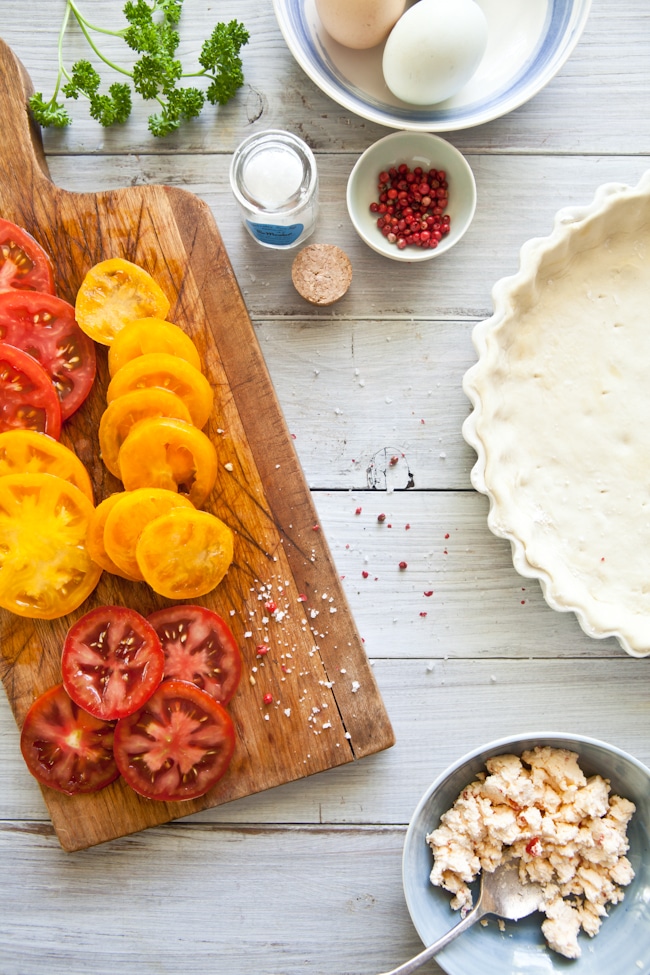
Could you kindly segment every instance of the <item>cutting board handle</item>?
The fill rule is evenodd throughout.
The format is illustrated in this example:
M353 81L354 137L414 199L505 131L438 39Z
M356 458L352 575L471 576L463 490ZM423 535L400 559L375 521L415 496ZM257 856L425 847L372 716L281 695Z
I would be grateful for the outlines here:
M0 152L0 182L13 190L10 195L18 198L27 191L38 192L38 182L49 181L49 173L44 152L40 126L35 122L28 108L28 98L33 92L31 80L26 70L5 42L0 39L0 114L3 129L2 148ZM1 214L12 220L11 214Z

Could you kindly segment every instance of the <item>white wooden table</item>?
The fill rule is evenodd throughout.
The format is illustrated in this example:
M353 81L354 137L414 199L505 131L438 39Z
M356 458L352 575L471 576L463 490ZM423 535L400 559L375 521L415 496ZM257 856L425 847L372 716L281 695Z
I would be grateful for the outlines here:
M121 129L103 130L77 109L71 129L45 132L45 147L53 180L69 190L97 190L140 182L179 184L206 200L215 214L261 345L396 733L396 747L365 760L193 817L75 854L61 852L38 788L22 764L17 728L4 697L0 701L0 975L252 975L371 975L395 965L421 948L404 903L399 862L406 825L421 793L449 763L480 743L511 733L556 729L604 738L650 764L649 661L628 658L614 640L591 641L572 617L549 610L537 585L513 571L508 544L492 536L486 525L487 501L469 486L474 454L461 437L461 424L469 409L460 381L474 360L471 327L491 313L490 289L496 280L515 271L523 241L549 232L558 208L589 202L604 181L636 182L649 164L650 14L645 0L595 0L585 33L569 62L547 88L522 108L490 124L449 135L474 167L480 203L466 238L450 254L413 268L384 260L362 244L349 223L344 201L347 176L359 153L388 130L352 116L319 91L294 62L277 27L270 0L186 0L181 26L183 54L188 58L216 20L243 19L252 37L243 55L246 84L233 103L161 141L148 136L143 110ZM227 173L232 153L245 134L267 127L289 128L303 137L318 155L322 209L314 241L339 243L350 256L355 274L349 296L329 310L315 311L296 294L289 278L292 254L263 251L243 231L230 192ZM62 0L3 0L0 34L27 67L37 90L52 91ZM385 450L404 455L387 490L369 490L366 469ZM94 22L115 23L121 0L87 0ZM67 50L79 57L81 43L70 40ZM407 465L415 485L405 491Z

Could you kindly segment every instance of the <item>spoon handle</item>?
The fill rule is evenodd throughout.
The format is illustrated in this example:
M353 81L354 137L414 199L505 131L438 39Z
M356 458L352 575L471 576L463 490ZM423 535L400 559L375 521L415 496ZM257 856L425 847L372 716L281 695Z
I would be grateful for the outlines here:
M452 941L471 926L486 913L479 901L471 911L453 928L427 947L417 955L391 971L380 974L382 975L408 975L427 962Z

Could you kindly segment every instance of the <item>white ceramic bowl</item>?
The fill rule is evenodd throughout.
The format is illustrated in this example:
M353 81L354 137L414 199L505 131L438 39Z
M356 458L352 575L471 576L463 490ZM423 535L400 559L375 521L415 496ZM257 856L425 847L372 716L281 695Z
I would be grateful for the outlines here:
M553 975L557 972L574 975L617 975L650 972L650 938L641 933L650 930L650 770L630 755L611 745L586 737L551 732L504 738L485 745L462 757L434 782L418 804L407 831L403 855L403 882L406 901L414 925L425 945L432 943L461 920L459 914L450 908L451 895L428 882L433 858L425 836L439 825L440 816L451 807L460 793L485 766L487 758L508 752L517 754L541 744L578 752L580 768L588 776L598 773L611 781L612 791L635 803L636 809L627 831L630 847L627 855L635 872L635 879L625 889L624 901L610 907L599 932L593 939L581 934L582 957L569 961L547 948L541 930L542 915L536 913L517 922L505 921L503 932L492 919L486 927L475 924L435 957L438 965L449 975Z
M389 127L427 132L447 132L472 127L500 117L525 103L547 85L566 62L581 36L589 14L592 0L477 0L487 17L489 36L487 51L476 73L459 93L441 104L428 106L409 105L394 97L384 82L382 68L383 43L369 50L353 50L335 42L323 28L315 8L315 0L273 0L277 21L291 53L310 79L329 97L358 116Z
M476 207L476 186L472 171L464 156L450 143L435 135L428 133L402 131L390 134L374 143L359 157L348 179L346 201L350 218L360 237L376 252L391 259L404 262L422 262L447 252L464 236L472 221ZM377 200L377 179L381 172L405 162L411 170L418 165L426 170L433 168L446 171L449 188L449 204L446 211L451 219L450 232L443 237L435 249L408 246L402 250L387 241L377 226L377 214L370 211L370 204Z
M471 476L474 487L490 499L489 529L510 541L514 566L522 576L539 579L547 603L557 611L574 612L585 633L595 638L616 637L627 652L638 657L650 655L650 590L648 586L647 553L650 546L647 475L650 464L650 386L646 378L650 347L647 313L650 296L647 255L650 250L650 169L634 187L613 183L602 185L589 205L559 210L549 237L530 239L521 249L519 272L496 283L492 291L494 316L476 326L472 337L479 359L464 375L463 388L474 409L463 424L463 436L478 454Z

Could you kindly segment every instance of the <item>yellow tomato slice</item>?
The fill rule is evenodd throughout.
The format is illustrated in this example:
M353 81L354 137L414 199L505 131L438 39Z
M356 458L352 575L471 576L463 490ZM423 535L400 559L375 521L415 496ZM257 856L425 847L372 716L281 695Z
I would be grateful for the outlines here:
M135 554L136 544L141 532L148 522L178 507L185 507L194 510L189 499L172 491L156 488L141 488L130 492L123 492L107 513L103 538L105 551L112 561L133 580L142 581L144 577L139 568Z
M116 503L124 496L122 492L116 492L105 499L96 507L90 521L86 538L86 544L88 552L93 561L112 574L117 575L130 581L141 581L140 576L133 577L121 569L109 556L105 549L104 538L105 525L108 515Z
M194 342L179 326L160 318L143 318L127 323L117 335L109 349L108 358L109 373L111 377L126 363L144 354L162 352L183 358L200 371L202 369L200 356Z
M124 365L110 381L107 391L107 400L109 404L120 396L137 389L160 388L173 392L182 399L189 411L195 426L202 428L209 418L213 403L213 390L205 376L187 361L167 353L147 353L132 360Z
M121 258L112 258L96 264L87 273L79 289L75 305L76 318L81 329L95 341L110 346L125 324L135 319L148 317L165 318L170 308L170 302L152 276L142 268L131 262Z
M72 612L89 596L98 583L102 570L90 557L86 544L87 530L94 509L91 501L81 490L68 481L48 473L8 474L0 478L0 606L21 616L52 620Z
M167 417L153 417L142 420L135 424L121 446L118 460L124 487L128 491L143 487L157 487L178 492L188 497L195 507L200 507L213 489L217 474L217 454L212 442L205 434L190 423Z
M204 595L212 590L221 582L233 559L233 532L219 519L210 513L189 508L177 508L151 521L143 529L136 544L136 557L139 568L145 580L155 592L173 600L189 599Z
M94 498L92 484L87 469L74 452L61 443L38 431L23 429L13 429L0 433L0 476L21 473L49 473L67 480L81 490L92 502Z
M118 458L120 448L135 423L152 416L161 416L174 417L188 423L192 422L191 415L186 405L176 394L171 391L154 387L138 390L121 395L110 403L102 415L99 427L99 443L102 460L109 471L121 480L121 475Z

